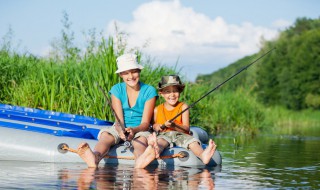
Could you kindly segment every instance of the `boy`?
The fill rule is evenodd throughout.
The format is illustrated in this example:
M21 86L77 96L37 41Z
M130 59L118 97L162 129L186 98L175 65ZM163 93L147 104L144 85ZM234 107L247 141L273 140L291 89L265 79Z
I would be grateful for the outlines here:
M137 159L135 164L135 168L144 168L156 158L158 158L161 153L165 148L174 144L181 147L191 150L195 155L201 159L204 164L208 164L213 155L215 151L216 147L215 143L210 139L209 143L206 149L204 151L199 140L189 135L190 130L189 119L189 110L185 111L172 122L168 122L183 110L184 110L189 106L184 103L179 101L180 94L183 90L185 86L177 75L169 75L167 76L163 76L158 86L159 94L164 98L165 102L161 104L154 109L154 121L153 130L160 132L157 138L155 133L151 134L148 138L148 146L144 153ZM164 124L165 128L160 127Z

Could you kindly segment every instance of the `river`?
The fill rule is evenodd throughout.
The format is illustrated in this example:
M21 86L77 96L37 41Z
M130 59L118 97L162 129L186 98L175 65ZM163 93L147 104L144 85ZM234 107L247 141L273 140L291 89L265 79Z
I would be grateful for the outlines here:
M85 164L62 164L8 161L0 161L0 188L3 189L320 189L320 137L276 136L262 135L254 138L236 137L216 137L215 141L222 156L223 162L221 167L209 168L195 168L183 167L161 168L152 166L145 169L135 169L131 166L123 165L100 165L98 169L87 169Z

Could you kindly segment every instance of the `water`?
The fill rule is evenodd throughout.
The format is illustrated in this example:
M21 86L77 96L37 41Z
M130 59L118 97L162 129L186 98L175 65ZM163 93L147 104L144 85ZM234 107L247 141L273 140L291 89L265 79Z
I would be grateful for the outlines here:
M146 169L135 169L131 166L125 165L101 165L97 170L86 168L85 164L61 164L26 162L0 161L0 188L3 189L320 189L320 137L306 137L284 136L280 137L270 136L261 136L257 138L235 138L221 137L215 139L223 158L223 163L221 167L209 168L197 168L181 167L163 168L149 167Z

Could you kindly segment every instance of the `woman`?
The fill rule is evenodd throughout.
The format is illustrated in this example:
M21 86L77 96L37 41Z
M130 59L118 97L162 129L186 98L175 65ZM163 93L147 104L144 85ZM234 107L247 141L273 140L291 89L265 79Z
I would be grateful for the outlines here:
M112 105L113 108L120 121L120 124L116 122L112 127L101 129L98 135L98 141L93 152L87 143L81 143L78 148L78 153L83 160L87 163L88 167L97 167L102 158L107 154L111 147L121 142L121 140L132 140L132 145L134 149L133 153L136 159L144 152L147 146L147 138L150 134L148 131L152 117L156 101L157 95L156 89L149 85L140 82L140 73L144 66L139 65L137 61L137 56L133 54L125 54L117 58L117 65L118 69L117 72L123 80L123 82L115 85L110 90ZM121 128L121 125L125 126L125 130ZM128 134L127 139L124 133Z

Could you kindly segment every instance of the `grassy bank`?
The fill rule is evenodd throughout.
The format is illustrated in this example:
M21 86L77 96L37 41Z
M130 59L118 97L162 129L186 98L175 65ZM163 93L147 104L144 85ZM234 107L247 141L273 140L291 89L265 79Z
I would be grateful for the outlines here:
M269 123L272 123L272 125L264 130L270 133L281 135L288 135L288 134L292 135L303 136L320 136L320 111L311 110L295 111L288 110L284 108L280 107L265 108L265 112L268 117Z

